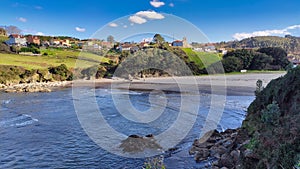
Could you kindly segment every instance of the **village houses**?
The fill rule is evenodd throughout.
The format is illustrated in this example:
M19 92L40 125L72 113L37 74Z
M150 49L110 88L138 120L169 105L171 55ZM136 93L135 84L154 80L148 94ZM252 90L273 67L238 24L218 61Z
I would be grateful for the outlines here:
M9 40L6 41L6 44L10 46L14 45L19 46L27 46L27 42L26 38L22 35L16 34L12 34L9 36Z
M38 36L34 36L30 35L27 37L27 43L29 44L33 44L40 45L41 43L40 38Z
M191 46L189 45L186 37L184 37L183 40L176 40L171 43L171 46L175 47L179 47L188 48Z

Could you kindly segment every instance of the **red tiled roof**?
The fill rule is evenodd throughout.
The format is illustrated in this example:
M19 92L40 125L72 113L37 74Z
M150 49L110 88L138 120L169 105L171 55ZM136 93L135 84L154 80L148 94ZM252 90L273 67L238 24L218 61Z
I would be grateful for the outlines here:
M173 40L173 44L175 42L179 42L179 43L184 41L179 40L175 40L174 42Z
M124 44L120 46L122 46L122 48L129 48L134 46L130 44Z

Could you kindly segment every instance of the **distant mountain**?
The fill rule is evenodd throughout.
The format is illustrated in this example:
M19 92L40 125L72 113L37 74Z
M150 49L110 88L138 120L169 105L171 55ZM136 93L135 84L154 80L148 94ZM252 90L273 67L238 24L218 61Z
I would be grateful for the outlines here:
M241 48L256 48L275 47L280 47L286 50L289 55L289 56L293 56L300 57L300 37L296 37L288 35L284 37L270 36L253 37L241 40L242 41L237 41L223 42L216 45L217 47L234 48L234 49Z

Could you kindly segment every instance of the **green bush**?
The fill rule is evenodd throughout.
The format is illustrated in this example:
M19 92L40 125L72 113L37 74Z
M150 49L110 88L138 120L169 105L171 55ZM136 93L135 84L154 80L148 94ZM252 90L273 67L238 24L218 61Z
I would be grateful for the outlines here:
M263 123L269 124L276 125L279 123L280 111L278 104L276 102L272 102L274 103L268 105L265 110L262 111L261 119Z
M228 57L227 58L222 60L222 65L223 63L224 70L226 73L233 72L238 72L243 69L243 65L242 60L236 57L232 56Z
M20 50L20 52L32 52L34 54L40 54L40 53L39 49L38 49L34 47L30 48L31 47L22 47Z
M48 69L49 71L52 75L54 80L60 81L69 80L67 81L73 80L73 74L72 72L68 70L67 66L65 64L61 64L60 66L55 67L51 67Z
M20 75L24 73L25 73L25 69L21 67L13 66L0 65L0 83L2 84L15 83L19 83L20 79L21 79Z
M300 66L291 70L284 76L271 81L262 91L258 93L255 100L251 104L248 109L248 113L246 118L243 122L243 129L248 132L249 138L255 138L247 148L251 148L256 157L255 161L248 158L243 158L242 161L243 168L266 168L268 167L274 169L289 168L293 168L299 161L300 145L300 109L299 105L300 97ZM255 140L259 144L253 144ZM250 146L255 145L257 146Z

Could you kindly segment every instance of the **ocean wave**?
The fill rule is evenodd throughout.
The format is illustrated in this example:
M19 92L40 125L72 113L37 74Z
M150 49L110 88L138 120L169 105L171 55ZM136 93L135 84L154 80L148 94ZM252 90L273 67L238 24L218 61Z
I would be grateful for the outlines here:
M32 118L30 115L24 114L20 115L19 116L10 118L0 121L0 127L21 127L33 124L33 123L38 122L38 119Z
M9 103L13 100L9 99L7 100L3 100L1 101L2 105L10 104Z

